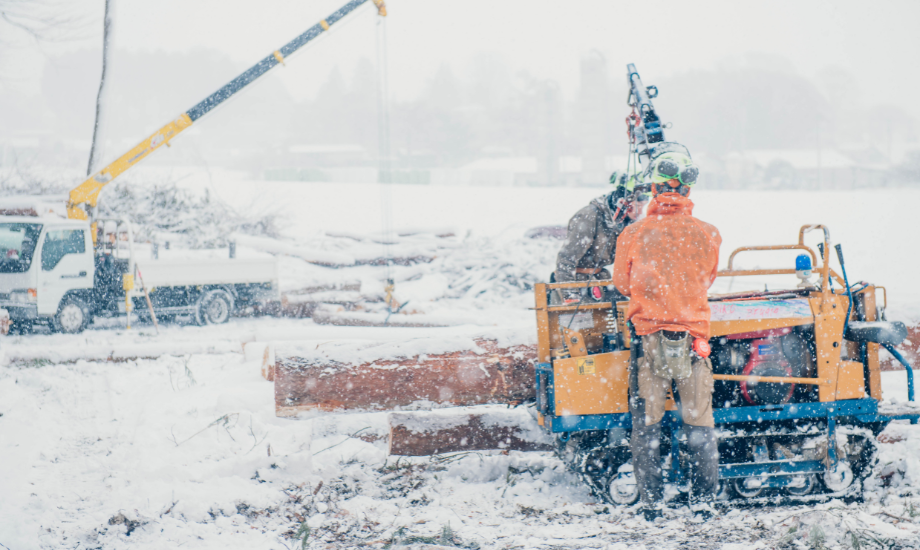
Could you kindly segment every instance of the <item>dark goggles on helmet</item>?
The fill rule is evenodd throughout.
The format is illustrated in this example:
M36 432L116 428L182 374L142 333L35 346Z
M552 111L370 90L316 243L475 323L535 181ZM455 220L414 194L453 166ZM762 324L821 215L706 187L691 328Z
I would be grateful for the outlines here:
M673 160L667 159L660 160L656 167L657 173L661 176L668 179L677 179L682 185L691 186L695 184L698 178L699 173L699 169L696 165L682 166Z

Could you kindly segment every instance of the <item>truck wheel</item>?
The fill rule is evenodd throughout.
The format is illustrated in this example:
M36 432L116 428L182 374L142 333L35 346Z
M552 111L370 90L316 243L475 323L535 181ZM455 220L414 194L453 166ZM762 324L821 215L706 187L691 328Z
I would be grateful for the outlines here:
M198 325L207 325L222 324L228 322L233 308L233 300L229 293L223 290L214 290L203 295L199 301L196 313L196 320Z
M91 320L89 308L83 301L73 296L64 298L57 313L52 320L52 327L55 332L71 334L76 334L81 332L87 327Z

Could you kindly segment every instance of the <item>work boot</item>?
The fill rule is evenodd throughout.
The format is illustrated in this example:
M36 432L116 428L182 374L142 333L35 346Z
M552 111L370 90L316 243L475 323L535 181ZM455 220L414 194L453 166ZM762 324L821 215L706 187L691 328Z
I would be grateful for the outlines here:
M641 515L647 522L653 523L657 519L662 516L662 510L660 506L654 505L643 505L639 510L637 515Z
M718 441L714 428L684 425L683 429L687 435L688 450L689 452L688 467L691 485L690 498L691 510L695 504L704 505L708 508L715 499L719 478L719 464Z
M631 448L633 456L634 473L639 490L640 500L644 507L655 506L662 502L662 474L660 450L660 439L661 427L659 423L649 426L644 426L645 414L633 415L633 428L631 436Z
M694 517L695 518L704 522L710 520L716 515L716 511L710 503L698 503L689 505Z

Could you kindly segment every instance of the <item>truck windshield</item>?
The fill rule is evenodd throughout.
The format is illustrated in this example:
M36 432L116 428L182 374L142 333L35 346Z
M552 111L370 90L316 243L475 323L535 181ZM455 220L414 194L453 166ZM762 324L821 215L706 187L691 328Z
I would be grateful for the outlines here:
M22 273L29 270L36 245L42 228L42 224L14 223L0 223L0 273Z

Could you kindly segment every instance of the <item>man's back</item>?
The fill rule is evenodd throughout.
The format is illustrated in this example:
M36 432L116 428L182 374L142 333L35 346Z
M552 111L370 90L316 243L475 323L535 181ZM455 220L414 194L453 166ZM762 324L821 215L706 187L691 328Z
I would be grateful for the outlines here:
M616 240L620 232L614 220L614 214L607 203L607 195L596 198L574 215L569 222L566 240L558 253L554 280L561 282L592 279L590 276L578 277L579 269L596 269L597 271L613 262L615 252Z
M631 297L627 317L631 319L638 335L647 335L659 330L683 331L688 330L696 337L708 339L710 315L707 294L718 270L718 253L721 242L720 234L714 226L692 217L693 203L688 199L672 193L656 196L651 204L646 218L624 230L618 239L613 278L615 286L623 294Z

